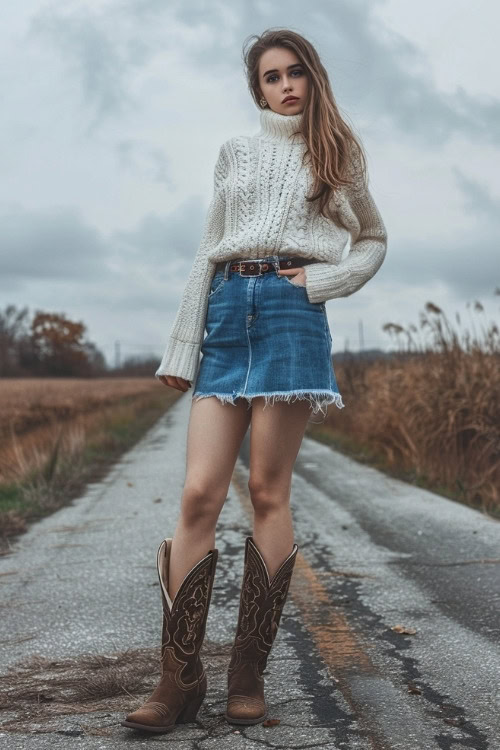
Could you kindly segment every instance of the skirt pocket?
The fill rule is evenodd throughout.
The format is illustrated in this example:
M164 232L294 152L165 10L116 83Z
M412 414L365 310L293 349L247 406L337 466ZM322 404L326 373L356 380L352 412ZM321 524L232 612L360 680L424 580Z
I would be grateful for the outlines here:
M303 290L306 298L309 303L310 304L321 309L326 317L327 313L326 312L326 302L314 303L310 302L307 294L307 290L305 285L300 284L295 284L291 281L287 275L282 275L278 277L285 280L289 285L298 290Z
M305 285L293 283L293 282L289 279L294 277L289 277L286 275L282 275L282 279L283 278L292 286L296 288L301 288L305 289L306 288Z

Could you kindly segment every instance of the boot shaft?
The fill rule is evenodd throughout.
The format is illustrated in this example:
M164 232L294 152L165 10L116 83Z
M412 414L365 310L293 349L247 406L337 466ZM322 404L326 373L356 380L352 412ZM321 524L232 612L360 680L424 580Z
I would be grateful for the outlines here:
M268 656L276 636L284 606L286 601L297 554L298 548L294 543L292 551L281 564L271 580L266 564L252 537L246 537L244 570L240 598L240 604L237 629L231 656L231 666L245 662L258 664L260 675L264 671Z
M199 653L204 639L207 619L211 598L218 555L218 549L211 550L191 568L182 581L172 602L168 591L169 571L172 539L164 539L158 550L157 559L157 567L162 597L163 613L162 641L161 656L163 668L171 670L175 665L184 665L182 672L182 680L189 683L202 677L203 673Z
M252 537L247 537L246 542L243 580L241 590L238 623L228 670L228 701L225 716L230 723L241 724L257 724L267 717L267 709L264 692L264 679L263 675L272 646L275 639L288 592L298 549L296 543L271 580L265 562Z

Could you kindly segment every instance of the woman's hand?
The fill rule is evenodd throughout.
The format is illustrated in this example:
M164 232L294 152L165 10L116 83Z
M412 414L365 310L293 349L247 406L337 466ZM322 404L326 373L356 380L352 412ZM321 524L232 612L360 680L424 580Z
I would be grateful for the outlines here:
M305 270L302 266L298 268L290 269L280 269L277 274L284 275L290 275L298 278L296 282L291 281L292 284L299 286L306 286L306 279Z
M159 376L159 380L166 385L185 392L191 387L191 383L183 378L175 376L169 375L164 376Z

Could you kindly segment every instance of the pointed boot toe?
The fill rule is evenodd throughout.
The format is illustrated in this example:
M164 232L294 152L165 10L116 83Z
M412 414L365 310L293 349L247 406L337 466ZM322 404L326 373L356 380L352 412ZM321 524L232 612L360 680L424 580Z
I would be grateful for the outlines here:
M121 723L122 726L152 732L160 733L169 731L174 728L175 724L166 707L163 703L157 702L147 702L138 709L127 715L125 719Z
M262 699L245 696L232 695L227 704L227 709L225 715L226 720L231 723L238 724L256 724L265 720L268 715L266 704Z

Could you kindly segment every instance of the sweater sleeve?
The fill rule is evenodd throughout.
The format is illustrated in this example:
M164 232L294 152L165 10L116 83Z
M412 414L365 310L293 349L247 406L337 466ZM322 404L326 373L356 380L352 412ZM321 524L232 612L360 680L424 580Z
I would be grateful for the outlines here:
M223 144L220 149L214 170L212 198L206 216L202 237L182 295L181 302L170 331L167 345L162 360L155 374L156 379L161 375L171 375L194 381L199 363L199 356L204 333L209 291L215 268L208 258L208 251L219 243L224 234L225 214L224 180L227 175L227 158Z
M309 300L314 303L323 302L329 299L348 296L360 289L378 271L386 255L387 243L387 233L384 223L369 189L367 180L363 178L358 160L353 160L354 185L348 186L345 194L355 220L350 228L351 244L348 255L337 265L322 261L304 266L306 278L306 289Z

